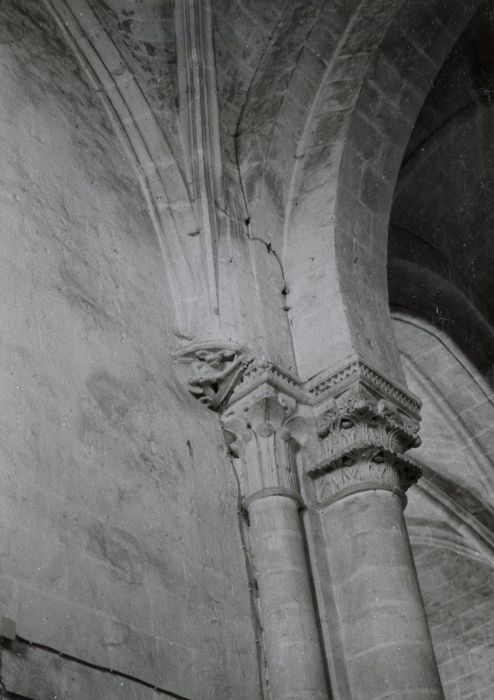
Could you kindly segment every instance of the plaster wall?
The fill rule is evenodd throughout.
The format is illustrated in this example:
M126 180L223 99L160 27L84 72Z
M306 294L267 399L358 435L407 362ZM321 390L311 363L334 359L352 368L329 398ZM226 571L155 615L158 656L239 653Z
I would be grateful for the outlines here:
M215 417L184 395L172 371L170 357L174 344L170 306L159 246L136 179L101 106L99 97L66 47L42 2L3 0L0 7L0 180L2 253L0 267L2 340L0 344L2 397L0 520L0 614L15 619L19 636L80 660L124 673L183 698L255 698L258 692L255 649L236 510L236 487ZM28 698L155 697L155 693L137 682L116 683L110 675L59 658L55 663L50 652L18 649L3 652L2 670L7 688Z

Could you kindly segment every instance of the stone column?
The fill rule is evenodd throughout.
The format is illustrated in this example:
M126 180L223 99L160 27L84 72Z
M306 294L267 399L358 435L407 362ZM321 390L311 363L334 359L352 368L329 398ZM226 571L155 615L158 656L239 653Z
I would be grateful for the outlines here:
M274 700L327 700L328 692L319 638L303 535L299 512L301 502L293 452L295 448L294 436L300 428L302 419L295 417L296 401L267 383L256 387L238 400L234 400L224 415L223 422L238 473L249 524L250 545L253 553L261 615L263 645L267 665L268 697Z
M329 402L319 421L319 463L308 470L307 492L314 508L319 510L331 569L332 589L344 651L346 670L352 700L380 700L385 698L405 700L437 700L444 699L403 513L407 489L420 477L420 469L401 454L408 448L418 444L418 422L390 402L382 399L375 393L359 385Z

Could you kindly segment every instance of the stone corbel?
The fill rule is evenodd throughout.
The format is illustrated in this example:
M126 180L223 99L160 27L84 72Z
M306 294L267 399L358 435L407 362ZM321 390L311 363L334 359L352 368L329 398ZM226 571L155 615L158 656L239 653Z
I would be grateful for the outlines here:
M202 404L214 411L220 411L241 379L246 368L252 361L246 349L242 347L217 341L209 341L194 344L174 354L177 365L185 375L186 386L191 394Z

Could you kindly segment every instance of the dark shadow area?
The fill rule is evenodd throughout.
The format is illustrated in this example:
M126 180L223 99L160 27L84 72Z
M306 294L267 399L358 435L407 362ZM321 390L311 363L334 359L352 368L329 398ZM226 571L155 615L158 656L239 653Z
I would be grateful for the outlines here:
M494 120L494 6L490 1L483 5L457 43L433 85L416 123L406 151L397 184L390 225L388 275L390 306L417 314L448 334L492 385L494 380L494 238L494 143L492 136Z

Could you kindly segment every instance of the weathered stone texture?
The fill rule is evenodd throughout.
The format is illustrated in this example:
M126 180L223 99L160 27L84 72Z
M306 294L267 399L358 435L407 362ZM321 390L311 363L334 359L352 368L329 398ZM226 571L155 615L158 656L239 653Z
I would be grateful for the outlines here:
M326 231L334 230L334 238L328 236L328 250L334 250L346 315L354 332L347 354L353 349L369 359L376 366L385 366L399 382L402 378L399 359L392 341L392 332L387 319L387 304L386 271L382 251L386 244L389 212L391 208L395 181L403 153L421 104L441 64L454 42L452 28L456 21L456 32L464 25L475 4L456 3L463 9L452 11L452 20L432 46L429 41L430 55L426 55L426 46L416 47L404 36L404 28L422 16L417 3L399 7L389 3L381 3L376 10L363 2L338 50L344 55L346 42L353 47L346 52L353 55L353 61L346 61L335 76L336 61L331 62L318 93L318 102L326 92L332 90L332 82L345 76L353 85L355 103L346 118L344 149L333 167L332 181L339 183L333 212L326 204L329 186L319 188L319 202L312 202L311 211L294 197L308 220L314 211L326 211ZM294 276L293 289L303 286L304 276L299 275L299 265L290 254L291 240L304 234L291 219L286 225L289 229L286 247L288 276ZM303 314L294 303L292 317L296 352L305 370L304 340L298 341L298 335L305 337ZM362 242L358 255L350 242L354 241L356 228L373 232L368 242ZM314 128L304 143L306 149L321 141L318 131ZM309 182L313 179L329 182L329 177L322 179L315 169L303 175ZM321 319L322 328L329 314L326 309ZM368 149L378 134L380 143ZM367 151L365 160L357 149ZM326 162L321 160L320 169L327 168ZM323 285L318 295L324 299ZM363 50L357 53L358 40ZM331 133L327 142L335 141Z
M162 692L157 693L154 689L109 672L104 672L60 657L57 653L26 646L17 642L9 652L2 652L2 677L6 685L16 695L7 695L7 697L28 697L34 700L68 700L72 698L85 698L100 697L106 700L156 700L156 698L177 698L177 696Z
M2 650L0 682L23 698L152 698L155 684L162 695L193 700L255 700L267 687L275 700L325 698L329 684L337 700L442 697L401 509L404 493L421 471L400 453L417 442L418 401L402 393L407 383L423 400L423 444L414 454L424 470L422 485L411 489L407 520L447 700L492 698L492 600L494 408L485 380L492 377L493 319L491 166L476 167L479 160L493 161L490 134L493 65L472 62L471 47L493 36L492 13L480 14L455 50L416 120L437 73L481 0L273 0L211 0L191 0L4 0L0 7L0 189L1 219L0 306L3 415L0 427L0 613L15 620L20 640ZM215 411L222 412L245 378L267 369L277 396L280 425L268 423L269 400L258 407L237 406L237 436L246 452L228 455ZM352 381L352 365L366 375L372 409L355 399L354 412L334 414ZM477 345L467 360L441 331ZM306 431L299 442L287 427L287 408ZM188 350L197 363L183 381L179 366ZM388 303L409 311L392 324ZM388 403L389 396L414 408L401 413Z
M138 2L116 0L91 0L90 4L94 10L102 25L109 33L121 52L126 62L139 80L139 84L144 88L153 110L161 119L167 115L175 116L179 101L176 66L177 60L175 40L174 11L175 0L146 0ZM177 124L174 119L169 118L165 121L167 130L175 131Z
M447 700L463 700L467 698L478 698L485 700L491 697L494 684L494 657L493 632L494 606L492 600L492 568L474 560L463 557L453 552L415 545L414 551L420 583Z
M409 698L442 698L428 630L405 527L400 499L388 492L376 490L347 496L325 508L321 514L331 579L325 583L326 595L334 595L337 613L333 623L338 626L342 642L344 670L339 671L347 676L351 697L366 700L385 696Z
M492 422L492 396L481 378L456 348L436 330L415 320L402 317L394 323L400 349L405 358L408 380L412 390L420 392L423 398L422 445L416 452L419 462L430 466L424 477L428 484L439 484L452 512L464 519L452 524L447 511L433 511L429 498L427 507L417 509L414 493L410 494L408 520L418 573L440 672L447 700L463 700L467 698L488 698L494 682L492 674L492 622L494 611L492 596L492 544L485 550L478 535L492 532L494 521L492 505L492 457L493 443L483 425ZM471 530L479 525L484 529Z
M42 3L5 1L0 10L3 40L0 50L2 172L0 180L2 207L2 349L4 413L2 423L2 544L1 573L8 595L1 612L15 619L20 636L108 668L113 668L190 698L255 697L257 690L255 651L244 566L238 534L234 486L214 416L205 415L180 392L171 368L172 324L160 250L138 183L94 91L65 45ZM48 661L45 685L38 684L34 651L9 666L13 686L22 674L22 694L45 699L51 691L68 698L113 697L114 690L94 672L72 690L69 671L60 670L60 687Z
M494 445L491 428L493 417L492 393L479 375L453 344L428 325L407 317L399 317L395 325L397 341L404 359L410 386L423 397L422 446L417 449L416 456L445 477L452 479L457 485L457 492L453 496L461 501L461 491L465 490L492 504L492 464Z

